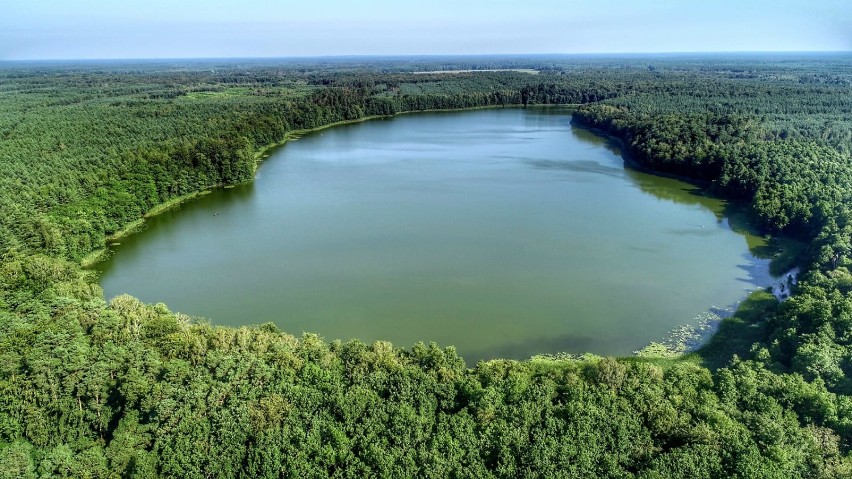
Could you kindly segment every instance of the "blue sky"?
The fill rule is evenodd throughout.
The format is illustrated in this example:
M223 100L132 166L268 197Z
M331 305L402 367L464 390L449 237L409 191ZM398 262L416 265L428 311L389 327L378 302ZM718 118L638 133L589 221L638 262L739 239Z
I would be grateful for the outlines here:
M849 0L482 0L433 0L429 1L349 0L294 1L284 0L3 0L0 10L0 60L27 59L253 57L349 55L543 53L694 52L701 51L852 51L852 5Z

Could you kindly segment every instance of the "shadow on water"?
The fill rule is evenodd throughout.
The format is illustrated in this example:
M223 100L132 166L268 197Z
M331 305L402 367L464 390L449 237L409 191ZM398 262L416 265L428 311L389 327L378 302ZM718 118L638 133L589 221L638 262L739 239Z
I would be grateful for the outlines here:
M591 130L571 122L570 121L569 125L572 136L579 141L594 147L602 147L616 156L623 157L621 145L616 139L599 134Z
M118 265L112 260L119 245L124 254L129 256L143 249L152 231L178 228L182 220L189 215L209 216L211 221L222 216L225 211L239 208L240 205L251 201L255 194L255 183L252 181L225 188L215 188L190 200L178 204L153 216L146 218L143 224L132 234L109 245L105 253L100 261L88 267L97 271L100 276L105 274ZM146 234L138 234L144 231Z
M701 207L712 212L715 216L718 224L744 237L751 255L756 259L770 260L770 274L777 276L792 268L806 245L789 238L771 236L757 226L746 204L723 200L711 195L705 186L685 178L673 178L639 170L634 167L625 159L623 172L629 180L643 191L657 198L679 204ZM603 146L614 154L625 158L621 143L615 138L599 134L582 126L572 123L571 132L578 140L591 145ZM669 230L669 233L687 235L712 235L712 229L701 227L711 225L692 225L696 228L684 228L676 230ZM578 171L590 167L581 165L574 168ZM751 264L745 267L757 270L758 266Z
M780 276L797 266L809 245L793 238L782 236L772 236L765 231L755 226L756 221L752 217L747 205L728 202L724 204L724 217L722 221L727 228L743 236L746 240L750 254L755 258L769 261L768 273L772 276Z
M750 259L770 260L769 271L772 276L779 276L794 267L807 245L791 238L772 236L757 226L746 204L718 199L710 195L706 188L680 180L657 176L635 170L625 163L625 171L628 177L645 192L658 198L685 205L701 207L712 212L716 218L717 225L735 232L745 239L749 253L754 257ZM714 229L707 225L691 225L695 228L670 229L669 233L681 235L711 235ZM760 266L751 263L748 267L759 270Z
M704 185L681 178L675 179L656 175L636 169L626 158L620 142L615 138L602 135L572 123L571 130L575 137L584 142L601 145L624 160L624 174L644 192L657 198L680 204L700 207L710 211L715 215L718 225L738 234L746 240L748 252L742 256L743 262L736 266L745 274L735 279L750 288L757 284L771 284L774 277L781 276L797 266L808 245L790 238L769 235L766 231L758 227L748 205L742 202L724 201L712 196ZM731 351L744 352L746 346L752 344L751 338L756 337L753 318L746 321L742 319L774 309L774 299L770 294L754 293L741 303L735 304L729 308L709 311L721 318L730 318L724 322L721 333L713 337L701 351L706 364L718 367L722 364L719 358L730 358ZM715 229L705 225L693 225L688 228L669 229L668 233L678 235L712 235Z
M535 116L554 116L565 117L565 125L568 125L570 121L570 116L576 111L576 107L565 105L528 105L524 110L527 117L535 118Z
M765 257L758 256L752 250L747 254L743 254L743 263L737 265L737 268L745 272L747 276L738 278L739 281L749 284L767 284L771 283L774 275L768 267L767 262L771 261L772 255ZM765 246L763 250L769 250L769 246Z
M219 216L226 209L232 209L237 208L242 204L251 200L255 193L255 182L246 182L232 187L222 188L215 188L203 197L203 201L194 200L183 203L160 214L155 217L169 218L187 214L188 212L199 213L207 212L214 216Z
M282 330L318 332L330 338L388 339L405 348L439 325L456 335L443 337L444 344L464 344L466 334L477 338L469 349L459 349L468 362L499 357L525 359L535 354L591 351L601 354L629 354L672 321L689 321L690 310L706 308L710 301L678 297L661 308L657 297L642 301L656 285L644 280L651 274L664 279L679 278L666 267L678 260L704 280L724 273L726 303L738 295L739 285L760 272L737 238L730 241L725 272L703 270L697 247L672 254L673 245L690 244L728 228L744 236L752 252L772 254L764 238L748 236L735 207L705 194L702 187L622 167L621 157L618 142L569 124L570 116L555 109L535 110L439 114L345 126L307 136L261 168L256 182L218 190L148 220L148 249L141 238L129 237L121 247L123 258L137 273L120 271L110 259L96 267L112 280L112 291L129 291L143 298L166 299L172 308L235 324L247 318L280 318ZM394 319L419 306L412 318L471 311L496 316L492 328L512 338L452 325L450 320L426 326ZM630 317L641 303L651 305L652 326L621 320L603 328L601 321ZM481 289L447 288L448 279L464 276L474 269L484 278ZM521 325L496 302L542 320L540 324ZM601 300L599 309L578 310L568 293ZM464 158L454 164L456 148L431 149L451 136L464 151ZM681 214L677 223L648 228L669 210ZM662 239L632 240L618 229L626 226L631 234L662 234ZM586 287L597 272L601 283L624 292ZM607 216L588 215L586 208L604 204ZM603 250L600 258L578 252ZM682 285L677 279L664 291L673 291ZM358 313L370 320L348 321ZM694 285L687 292L713 289ZM453 135L469 123L467 134ZM566 184L567 177L585 184ZM665 202L688 206L678 210Z
M603 135L582 126L572 123L571 128L572 135L581 142L597 147L603 147L612 153L624 159L623 171L629 180L643 191L659 199L666 200L678 204L702 206L714 213L719 220L729 216L728 208L734 206L708 194L705 188L698 183L685 178L674 178L650 172L645 172L635 168L625 158L625 154L619 141L615 138Z
M640 171L633 168L625 162L624 170L627 177L643 191L659 199L669 201L673 203L694 206L700 206L712 212L720 221L727 216L726 203L709 195L704 188L696 184L680 179L676 179L657 175Z

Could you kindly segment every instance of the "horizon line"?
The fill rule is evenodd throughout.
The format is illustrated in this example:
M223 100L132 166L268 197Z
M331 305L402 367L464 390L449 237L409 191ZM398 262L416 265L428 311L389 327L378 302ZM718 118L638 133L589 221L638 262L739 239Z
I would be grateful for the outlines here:
M416 54L332 54L310 55L254 56L213 56L183 57L179 56L169 57L99 57L77 58L34 58L0 59L0 63L25 62L75 62L98 61L163 61L186 60L275 60L308 59L360 59L369 58L373 59L392 58L470 58L497 57L559 57L582 56L592 57L615 56L642 56L701 55L784 54L837 54L852 53L852 50L723 50L717 51L708 50L704 51L657 51L635 52L584 52L562 53L438 53Z

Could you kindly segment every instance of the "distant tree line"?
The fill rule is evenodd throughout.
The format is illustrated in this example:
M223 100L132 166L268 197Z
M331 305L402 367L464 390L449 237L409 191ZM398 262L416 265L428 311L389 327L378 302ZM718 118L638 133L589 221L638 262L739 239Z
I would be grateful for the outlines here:
M852 217L849 194L852 189L852 59L848 55L778 56L761 57L584 59L569 57L292 62L273 61L27 65L0 67L0 427L0 478L61 477L744 477L851 477L852 468ZM719 357L713 342L697 354L675 359L582 357L578 359L499 360L468 366L452 347L328 342L309 334L297 339L270 324L248 328L222 328L125 295L106 301L92 273L78 266L82 257L104 246L107 238L161 203L206 188L251 180L262 148L281 141L291 132L369 116L422 110L538 104L574 104L576 123L619 137L636 166L701 180L716 194L748 203L756 221L767 230L801 238L810 245L798 261L804 271L790 300L762 299L758 308L737 312L741 324L723 323L720 336L739 326L749 339ZM493 72L414 74L416 70L534 68L541 73Z

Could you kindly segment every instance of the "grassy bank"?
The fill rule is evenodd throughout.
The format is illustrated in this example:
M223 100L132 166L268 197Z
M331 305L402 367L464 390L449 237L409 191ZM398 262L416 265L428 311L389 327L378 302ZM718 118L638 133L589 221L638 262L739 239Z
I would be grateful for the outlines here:
M211 188L216 186L213 186L188 194L180 196L154 206L140 218L125 225L121 228L105 238L107 245L114 243L121 239L129 236L140 231L144 228L145 220L176 207L183 203L204 195L209 193ZM80 265L84 268L90 268L105 258L108 251L107 247L92 251L88 254L80 261Z

